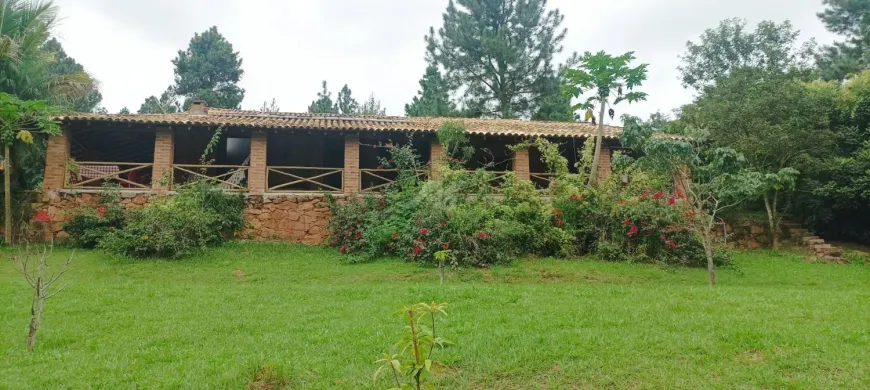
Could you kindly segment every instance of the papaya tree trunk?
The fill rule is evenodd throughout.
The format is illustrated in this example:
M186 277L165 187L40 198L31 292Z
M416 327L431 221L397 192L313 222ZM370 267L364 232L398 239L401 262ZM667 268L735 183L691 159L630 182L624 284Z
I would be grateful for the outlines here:
M12 240L13 221L12 212L11 185L12 163L9 144L4 146L4 163L5 161L4 173L4 241L6 245L12 245Z
M598 169L600 162L600 156L602 147L604 132L604 128L603 119L605 114L606 104L606 100L602 98L601 103L600 111L598 119L598 125L596 133L594 155L588 184L593 185L598 182Z

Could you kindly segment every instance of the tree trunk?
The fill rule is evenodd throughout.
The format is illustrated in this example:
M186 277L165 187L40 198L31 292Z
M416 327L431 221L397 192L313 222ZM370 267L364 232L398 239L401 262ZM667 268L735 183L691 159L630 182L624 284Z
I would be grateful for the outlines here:
M779 249L778 219L776 207L777 207L778 192L774 191L772 202L768 192L765 193L763 198L767 213L770 232L770 244L773 249Z
M705 252L707 259L707 265L709 277L709 283L711 288L715 287L716 282L715 277L715 267L712 250L712 240L711 233L708 228L704 235L704 245Z
M596 133L595 146L592 166L591 169L589 181L590 185L596 184L598 180L598 169L600 161L600 157L604 134L604 128L603 119L605 114L606 102L603 98L601 102L600 114L598 118L598 125Z
M4 241L6 245L12 245L12 230L13 223L12 210L11 187L12 162L9 145L5 145L4 150L4 158L5 162L4 177Z
M36 285L34 288L34 294L31 313L32 314L27 341L27 348L28 352L33 352L37 334L41 321L44 310L45 299L45 291L43 291L42 278L38 277L36 281Z

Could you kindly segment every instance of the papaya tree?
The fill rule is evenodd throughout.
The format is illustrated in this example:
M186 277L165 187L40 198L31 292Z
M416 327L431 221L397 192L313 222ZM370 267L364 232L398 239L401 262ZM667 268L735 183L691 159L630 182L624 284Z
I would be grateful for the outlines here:
M4 241L7 245L12 243L12 215L11 180L13 165L12 154L16 143L33 144L36 134L40 133L50 135L56 135L60 133L60 123L53 119L54 108L44 101L38 100L21 100L9 94L0 93L0 140L3 144L4 198L4 218L5 224Z
M603 51L594 54L587 52L581 57L577 68L565 68L562 88L563 94L571 98L578 98L587 93L592 94L579 103L572 105L573 110L586 110L586 120L592 118L592 109L599 108L594 154L589 183L594 185L597 180L597 172L600 162L600 156L603 140L603 131L605 111L613 119L615 115L614 106L624 101L631 103L646 100L648 94L635 90L647 79L647 70L648 64L642 64L636 67L630 67L631 62L636 59L632 51L615 57Z

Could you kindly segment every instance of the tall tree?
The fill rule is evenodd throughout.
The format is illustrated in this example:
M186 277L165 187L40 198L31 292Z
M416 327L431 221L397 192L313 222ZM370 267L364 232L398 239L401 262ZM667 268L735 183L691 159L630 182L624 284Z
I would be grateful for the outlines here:
M359 109L359 104L352 96L352 92L346 83L338 94L336 104L338 108L338 113L346 115L353 115L358 113Z
M826 9L818 15L829 31L843 36L845 40L823 48L823 52L818 57L818 62L823 80L841 80L870 68L870 25L870 2L863 0L823 0Z
M594 110L596 104L600 107L593 160L589 184L594 185L597 181L597 176L603 139L604 116L608 106L614 106L624 101L633 102L646 100L647 94L633 90L640 86L647 77L647 64L642 64L633 68L629 65L636 59L632 51L616 57L601 51L595 54L587 52L580 58L579 66L575 69L566 69L564 73L563 90L567 96L576 98L588 92L592 93L585 100L573 106L574 110L582 109L589 111ZM610 107L609 114L612 120L616 111Z
M764 181L759 193L767 212L772 247L777 248L779 244L778 227L791 202L791 194L795 187L798 174L805 167L826 156L833 148L833 135L828 129L828 115L831 105L816 98L799 79L798 75L786 74L781 76L759 75L757 69L743 69L732 72L729 77L719 80L715 86L708 87L696 102L697 116L690 120L709 131L711 140L714 146L731 148L744 155L748 166L763 175Z
M170 114L183 111L181 105L177 99L173 86L169 86L159 97L153 96L148 97L140 107L138 111L139 114Z
M24 100L40 99L68 109L83 99L93 88L95 81L84 71L61 74L52 70L55 54L43 48L57 22L57 8L52 1L0 0L0 92L8 93Z
M427 56L430 62L442 68L451 91L464 91L463 103L484 116L506 118L529 116L535 112L538 97L543 93L542 84L553 72L553 55L562 51L561 43L567 31L559 28L564 18L558 10L546 10L547 0L451 0L443 16L443 26L436 32L433 27L425 38L427 42Z
M405 105L405 115L411 117L429 116L434 117L451 117L457 114L456 107L450 97L450 91L437 66L430 64L426 69L424 76L419 82L420 88L411 103Z
M13 165L12 150L14 145L19 143L28 144L34 144L34 133L44 133L50 135L60 134L60 124L53 119L54 109L44 101L24 101L6 93L0 93L0 140L3 144L4 200L4 219L5 225L4 240L7 245L12 243L13 220L11 187L12 187L11 179L14 166Z
M332 95L327 86L327 81L322 81L322 91L317 93L317 99L310 104L308 108L308 113L338 113L338 107L332 99Z
M178 52L178 56L172 61L175 67L175 93L185 97L184 107L188 107L192 100L205 100L210 107L229 108L238 108L244 97L245 90L237 86L244 72L241 67L242 61L238 52L233 51L233 46L218 32L217 27L213 27L202 33L197 33L192 39L187 50Z
M386 115L385 109L382 106L381 101L377 99L374 93L371 93L368 99L362 103L359 108L358 113L362 115Z
M802 45L797 45L797 39L800 33L787 21L779 24L768 21L761 22L754 31L746 31L746 20L737 18L723 20L717 28L706 30L701 36L699 42L687 41L685 53L681 57L682 63L679 67L684 87L691 88L699 91L708 86L715 84L716 80L726 77L736 69L749 68L772 74L779 74L793 70L801 70L806 71L812 68L812 60L814 42L810 41Z
M52 60L49 62L48 71L53 74L61 77L71 75L75 75L86 74L84 67L72 58L67 55L61 44L56 38L52 38L44 44L42 49L53 56ZM93 82L90 89L86 95L76 98L69 104L69 108L78 112L95 112L103 98L97 83Z

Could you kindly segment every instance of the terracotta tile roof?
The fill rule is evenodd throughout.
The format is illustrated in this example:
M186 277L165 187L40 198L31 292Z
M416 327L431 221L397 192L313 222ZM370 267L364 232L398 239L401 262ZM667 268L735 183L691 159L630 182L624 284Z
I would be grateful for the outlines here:
M369 131L436 132L444 122L452 120L463 123L467 131L472 134L529 137L541 136L552 137L572 137L583 138L595 135L596 127L590 123L554 122L494 119L375 116L353 116L333 114L285 113L262 113L258 111L249 111L209 108L207 115L195 115L187 112L172 114L113 114L75 113L59 116L57 119L67 122L80 121L106 121L111 122L162 125L208 126L223 126L277 129L309 129L347 131ZM617 138L623 128L611 126L604 126L605 138Z

